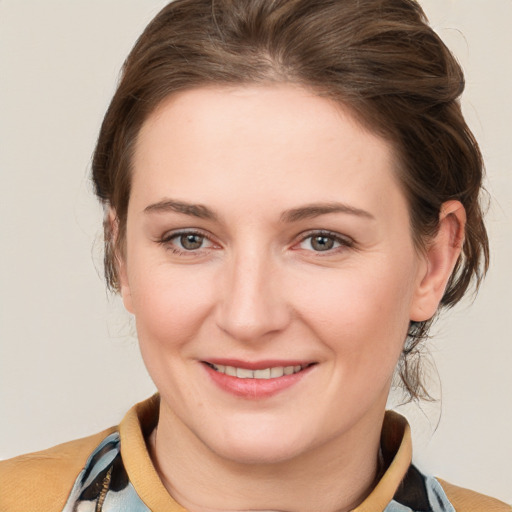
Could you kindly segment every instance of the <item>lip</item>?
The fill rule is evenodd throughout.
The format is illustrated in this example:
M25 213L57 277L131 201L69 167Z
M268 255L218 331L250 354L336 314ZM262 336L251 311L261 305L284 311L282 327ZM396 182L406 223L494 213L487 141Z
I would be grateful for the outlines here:
M267 398L275 395L295 385L303 379L313 368L316 364L310 361L290 360L266 360L250 362L231 359L208 359L208 361L201 361L203 367L212 380L220 389L237 397L254 400ZM260 379L248 378L244 379L218 372L211 367L208 363L217 365L234 366L234 367L255 370L277 367L295 366L299 365L303 366L307 366L297 373L269 379Z

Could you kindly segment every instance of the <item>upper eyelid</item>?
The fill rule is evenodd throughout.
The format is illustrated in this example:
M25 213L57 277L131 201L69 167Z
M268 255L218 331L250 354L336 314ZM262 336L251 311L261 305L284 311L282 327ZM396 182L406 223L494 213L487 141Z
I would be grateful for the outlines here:
M316 229L318 230L312 230L302 233L297 237L300 242L305 240L314 236L322 236L331 237L342 242L345 242L353 245L354 241L350 236L328 230Z
M183 228L185 229L170 230L166 232L160 237L159 236L159 241L163 241L163 242L171 240L176 237L188 234L193 234L204 237L206 239L213 242L212 236L200 229L192 228Z

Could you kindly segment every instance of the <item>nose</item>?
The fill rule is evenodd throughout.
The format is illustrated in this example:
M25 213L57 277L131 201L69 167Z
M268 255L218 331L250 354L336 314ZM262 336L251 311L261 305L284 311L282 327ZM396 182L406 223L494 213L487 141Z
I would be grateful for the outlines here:
M290 321L291 314L282 285L282 274L270 257L259 251L253 251L251 255L246 253L234 257L232 263L226 266L221 291L221 299L218 303L217 314L217 323L218 327L235 339L245 342L255 342L262 341L284 330Z

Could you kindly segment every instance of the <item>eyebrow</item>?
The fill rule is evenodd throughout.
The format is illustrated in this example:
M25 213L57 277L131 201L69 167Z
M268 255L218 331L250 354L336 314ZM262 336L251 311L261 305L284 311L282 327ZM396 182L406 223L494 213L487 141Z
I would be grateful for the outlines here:
M282 213L280 217L281 222L286 223L291 223L306 219L314 218L323 215L335 213L340 213L352 215L359 217L375 220L375 217L369 212L343 203L335 202L327 203L315 203L287 210ZM203 205L199 204L195 204L169 199L165 199L152 204L143 209L145 213L150 213L154 212L158 213L175 212L203 219L218 221L218 216L214 211Z
M314 218L322 215L334 213L342 213L364 218L375 220L375 217L369 212L346 204L335 202L328 203L321 203L306 205L305 206L287 210L281 214L281 221L287 223L291 223L306 219Z
M145 213L157 212L158 213L175 212L199 218L211 220L217 220L217 215L212 210L205 206L200 204L192 204L170 199L166 199L147 206L144 210Z

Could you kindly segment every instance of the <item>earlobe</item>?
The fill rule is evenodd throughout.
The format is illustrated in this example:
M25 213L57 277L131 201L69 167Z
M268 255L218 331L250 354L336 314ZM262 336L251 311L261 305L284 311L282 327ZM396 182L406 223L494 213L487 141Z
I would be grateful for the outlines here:
M466 217L465 209L459 201L452 200L444 203L441 208L439 218L439 228L433 240L430 241L425 253L425 263L422 267L421 274L418 279L418 284L411 307L410 320L419 322L427 320L433 317L445 292L446 286L461 252L464 240Z
M119 220L114 209L110 207L108 214L108 219L111 235L111 252L110 257L113 258L117 276L119 291L125 307L130 313L133 313L131 294L127 272L125 256L119 252Z

